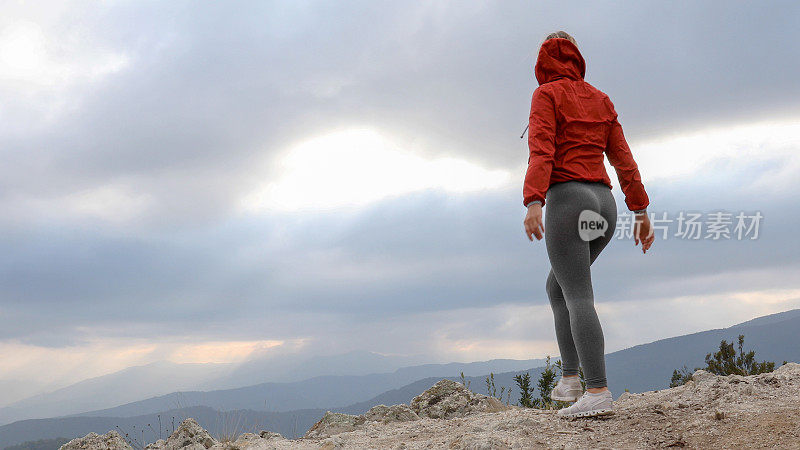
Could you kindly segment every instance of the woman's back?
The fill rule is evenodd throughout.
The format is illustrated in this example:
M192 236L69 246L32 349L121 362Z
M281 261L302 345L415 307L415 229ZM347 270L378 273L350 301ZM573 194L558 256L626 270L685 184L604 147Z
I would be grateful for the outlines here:
M529 168L524 187L524 205L537 201L544 203L545 193L551 184L564 181L575 180L602 182L611 187L611 183L603 162L603 154L607 154L618 175L629 209L640 210L647 206L648 200L637 169L624 138L613 104L607 95L584 80L585 62L576 45L567 38L547 39L541 46L535 69L536 78L540 85L533 94L530 119L529 145L530 149Z
M604 164L604 154L611 126L615 117L606 95L583 80L574 80L563 78L540 87L548 92L555 104L556 130L555 139L554 166L551 176L551 183L568 180L578 179L588 181L601 181L611 185Z

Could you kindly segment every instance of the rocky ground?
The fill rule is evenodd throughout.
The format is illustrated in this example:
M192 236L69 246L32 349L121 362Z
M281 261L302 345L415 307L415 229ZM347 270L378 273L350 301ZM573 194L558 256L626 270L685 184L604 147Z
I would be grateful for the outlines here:
M690 382L680 387L634 394L624 393L614 402L615 414L604 418L567 419L558 417L553 410L538 410L505 405L496 399L471 392L459 383L444 379L413 399L410 405L376 406L363 415L355 416L329 412L300 439L288 440L278 434L264 431L257 435L246 432L234 442L219 443L192 419L186 419L170 438L146 446L147 450L208 450L317 449L359 448L394 449L445 448L449 449L584 448L644 449L672 447L707 449L800 448L800 364L789 363L772 372L753 376L717 376L701 370L694 373ZM62 446L61 450L132 449L114 430L104 435L90 434Z

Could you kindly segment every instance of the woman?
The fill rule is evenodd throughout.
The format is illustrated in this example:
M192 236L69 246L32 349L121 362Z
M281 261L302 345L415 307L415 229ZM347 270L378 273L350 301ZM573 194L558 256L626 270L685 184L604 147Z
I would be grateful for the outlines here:
M554 315L556 335L560 351L563 372L550 397L556 400L577 402L557 412L563 417L584 417L613 413L611 393L606 386L603 333L594 306L590 266L613 236L617 217L616 205L604 164L604 153L615 169L628 207L635 214L634 237L636 246L641 241L643 254L652 246L654 237L646 209L649 203L638 169L626 142L613 105L608 96L584 81L585 63L573 37L560 30L547 36L540 49L534 71L539 85L533 94L528 139L530 153L523 191L527 215L524 221L526 233L532 242L532 234L538 241L544 236L551 267L546 283L546 289ZM579 364L583 368L587 390L583 392L578 376ZM547 203L546 230L542 219L542 207ZM588 225L600 229L592 236L587 236ZM593 223L587 223L587 213Z

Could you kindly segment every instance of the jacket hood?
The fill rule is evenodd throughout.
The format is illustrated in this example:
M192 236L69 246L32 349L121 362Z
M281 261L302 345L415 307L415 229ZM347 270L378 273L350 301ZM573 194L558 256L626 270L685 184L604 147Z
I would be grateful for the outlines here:
M541 46L535 66L535 75L537 80L540 85L562 78L567 78L575 80L583 79L585 72L585 62L579 50L572 42L567 39L559 38L553 38L545 41Z

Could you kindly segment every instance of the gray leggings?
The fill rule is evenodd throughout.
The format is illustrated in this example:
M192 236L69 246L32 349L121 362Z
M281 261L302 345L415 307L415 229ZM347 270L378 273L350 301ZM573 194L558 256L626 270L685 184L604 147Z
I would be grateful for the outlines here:
M604 337L594 305L590 266L613 236L617 218L616 203L609 187L602 183L578 181L568 181L551 185L546 194L545 229L545 240L551 267L546 284L546 289L554 315L556 336L560 352L564 376L579 374L579 363L583 370L587 388L599 388L607 385L604 355ZM606 234L587 242L580 237L578 230L580 213L586 209L600 214L608 222Z

